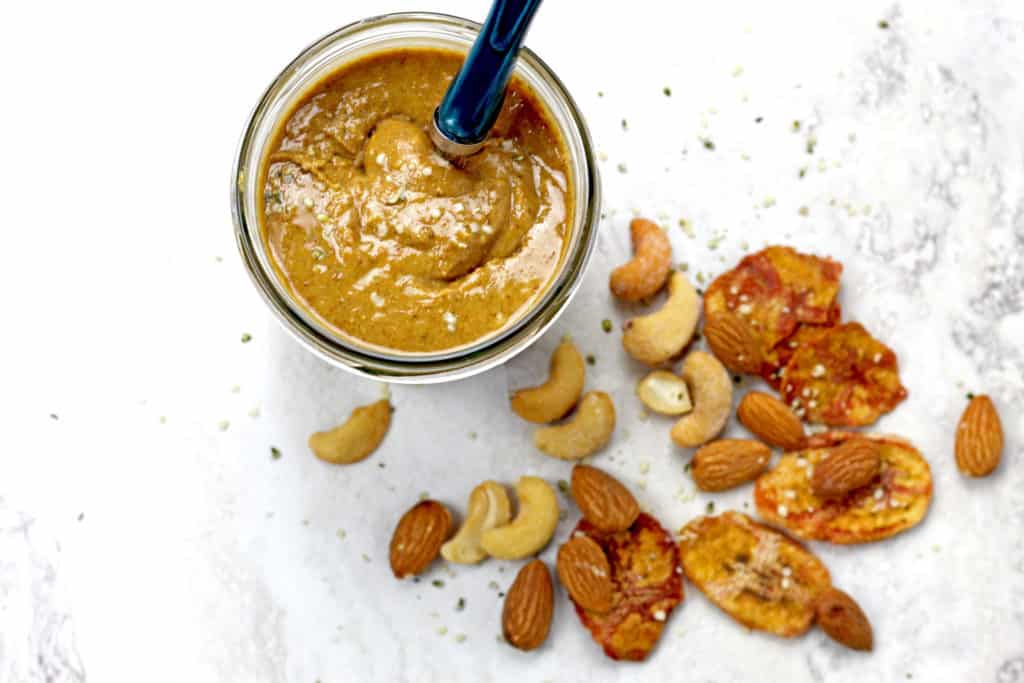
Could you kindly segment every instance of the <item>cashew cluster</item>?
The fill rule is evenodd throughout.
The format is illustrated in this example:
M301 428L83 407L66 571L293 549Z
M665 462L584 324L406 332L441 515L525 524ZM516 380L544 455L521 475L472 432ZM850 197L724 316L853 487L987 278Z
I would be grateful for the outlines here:
M556 349L551 358L549 378L545 383L537 387L521 389L515 392L511 399L511 406L514 412L527 421L544 424L563 418L576 405L583 390L585 375L584 360L571 340L566 337Z
M462 564L472 564L480 562L488 556L481 543L481 536L488 530L508 524L511 516L511 506L505 487L493 481L485 481L473 489L470 495L466 516L462 525L454 537L442 546L441 555L450 562Z
M698 295L684 274L676 270L669 279L669 296L660 310L647 315L631 319L626 322L622 342L624 348L634 359L651 366L660 365L680 353L691 339L696 328L700 309Z
M515 518L508 524L483 531L481 538L481 547L487 554L502 559L520 559L537 553L549 542L553 535L558 522L559 510L557 499L554 489L543 479L531 476L523 476L518 481L515 489L519 504L519 511Z
M553 536L559 520L560 510L554 488L543 479L532 476L522 476L514 488L518 501L518 513L512 518L510 498L504 486L494 481L485 481L474 488L469 497L467 513L461 526L454 536L448 539L451 517L446 508L436 501L422 501L403 516L392 540L391 561L397 577L419 573L439 554L451 563L474 564L492 556L499 559L520 559L536 554L546 546Z
M725 426L731 411L733 391L733 385L728 372L718 359L712 355L703 351L692 351L683 362L681 374L689 389L693 407L692 411L678 420L671 430L671 438L680 447L697 447L711 440L719 434Z
M309 437L308 444L313 453L320 459L333 464L351 464L362 460L372 453L384 438L390 424L392 408L387 398L355 409L346 422L339 426L329 430L315 433Z

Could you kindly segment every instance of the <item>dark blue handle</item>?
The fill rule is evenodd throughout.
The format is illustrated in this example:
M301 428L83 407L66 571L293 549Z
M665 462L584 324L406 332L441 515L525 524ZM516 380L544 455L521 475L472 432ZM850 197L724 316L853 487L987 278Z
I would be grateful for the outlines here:
M435 113L435 122L439 132L449 140L462 144L475 144L484 140L499 114L503 101L506 87L527 30L541 0L495 0L477 39Z

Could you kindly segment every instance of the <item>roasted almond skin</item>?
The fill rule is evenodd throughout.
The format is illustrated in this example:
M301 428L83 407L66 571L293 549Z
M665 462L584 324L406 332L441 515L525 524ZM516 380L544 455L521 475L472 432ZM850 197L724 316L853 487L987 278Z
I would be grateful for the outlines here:
M735 314L723 311L712 314L705 323L704 334L713 353L731 371L747 374L757 374L761 367L763 356L760 339L744 320Z
M556 570L560 581L576 604L585 609L604 614L611 610L613 589L610 564L602 548L596 541L585 535L576 535L560 547L557 555Z
M745 395L737 409L737 417L744 426L764 442L791 451L798 450L802 445L805 438L803 425L801 421L786 404L775 397L763 392L753 391Z
M955 455L958 467L963 474L972 477L983 477L992 473L1000 462L1004 445L1004 438L1000 419L994 404L988 395L979 395L971 399L960 420L957 430L955 444Z
M439 554L441 547L448 538L452 529L452 516L445 506L435 500L425 500L418 503L405 513L399 521L391 540L389 552L391 568L396 578L400 579L422 573Z
M816 602L816 616L819 625L826 634L835 641L851 649L861 651L871 651L873 647L873 632L869 621L859 605L846 593L833 587L822 593Z
M553 587L549 571L543 561L536 559L523 566L516 578L505 599L502 616L503 635L507 642L521 650L528 651L539 647L547 638L552 620L553 612Z
M628 529L640 514L640 508L635 498L620 482L600 469L586 465L575 465L571 478L571 488L573 496L585 519L601 531L612 533Z
M693 458L691 470L694 481L701 490L714 492L730 489L754 479L766 469L771 456L770 448L757 440L721 439L705 445L698 449Z
M870 483L879 473L881 466L880 444L872 440L855 438L845 442L833 449L828 458L820 462L814 469L811 485L814 495L824 500L841 498L851 491L858 489Z

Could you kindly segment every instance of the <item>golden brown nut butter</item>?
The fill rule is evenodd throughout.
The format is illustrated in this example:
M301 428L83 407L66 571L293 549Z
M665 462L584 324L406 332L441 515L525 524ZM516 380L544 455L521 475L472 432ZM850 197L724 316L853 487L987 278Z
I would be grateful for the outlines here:
M422 48L378 53L341 68L311 90L282 121L264 165L263 232L273 262L295 298L332 330L385 349L415 352L439 351L469 344L516 321L547 290L561 263L572 224L572 194L565 145L524 83L512 81L500 117L482 151L455 164L438 155L426 132L434 111L462 61L459 54Z

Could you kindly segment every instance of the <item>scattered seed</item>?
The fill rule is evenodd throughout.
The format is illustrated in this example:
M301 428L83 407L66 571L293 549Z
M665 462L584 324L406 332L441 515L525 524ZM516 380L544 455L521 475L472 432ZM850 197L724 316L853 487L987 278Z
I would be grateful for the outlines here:
M431 583L434 587L439 588L443 588L445 585L444 581L439 579L434 579Z
M665 96L670 98L672 94L671 87L665 86L662 91Z
M610 333L612 331L613 327L612 323L610 319L603 319L601 323L602 330L606 333Z
M271 446L270 451L272 459L276 460L281 458L282 454L279 448L275 446Z

